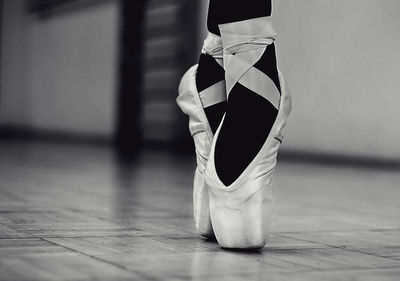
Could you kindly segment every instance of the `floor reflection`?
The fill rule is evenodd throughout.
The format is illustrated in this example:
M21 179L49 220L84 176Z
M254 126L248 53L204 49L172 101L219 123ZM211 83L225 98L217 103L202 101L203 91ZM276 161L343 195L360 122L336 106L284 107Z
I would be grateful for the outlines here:
M273 231L265 248L258 252L226 251L215 242L204 241L196 232L193 221L192 200L192 180L195 163L191 157L178 155L167 151L146 151L134 162L127 164L115 160L112 149L105 147L35 143L4 143L0 144L0 269L0 280L61 280L68 279L141 280L288 280L337 280L344 275L349 280L397 280L400 273L400 204L399 173L395 171L351 168L280 161L274 181L275 214L272 226Z

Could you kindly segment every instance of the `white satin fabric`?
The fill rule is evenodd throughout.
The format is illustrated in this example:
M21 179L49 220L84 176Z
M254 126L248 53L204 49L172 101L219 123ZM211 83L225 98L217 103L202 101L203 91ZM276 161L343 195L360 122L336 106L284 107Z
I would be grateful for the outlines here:
M266 47L273 42L276 34L273 30L269 18L265 17L231 24L225 24L220 26L224 48L224 63L225 67L228 93L236 82L256 88L256 92L269 100L278 110L278 115L264 144L254 159L238 178L230 186L225 186L219 178L215 168L215 146L221 127L219 127L215 135L206 167L205 176L206 183L209 189L210 214L214 232L218 242L221 246L229 248L262 248L266 243L270 228L273 207L272 186L272 177L277 161L277 153L282 140L282 131L286 124L291 110L291 99L282 75L279 71L279 78L281 89L281 94L268 76L262 77L256 75L252 77L251 69L254 69L253 65L260 58ZM235 155L232 155L232 161L235 161ZM257 81L262 78L267 82Z
M225 70L227 95L229 99L229 94L236 83L239 83L268 100L272 103L277 110L279 106L280 93L271 79L264 73L253 66L260 59L268 45L272 44L275 40L277 34L273 28L271 22L271 17L260 17L260 18L219 25L222 37L223 51L223 61Z
M196 153L197 166L195 171L193 187L193 208L195 225L198 233L203 236L209 238L214 237L213 229L211 223L209 211L209 203L208 188L204 179L204 174L205 168L209 155L213 138L213 134L203 108L226 100L225 82L221 81L211 86L200 93L198 93L196 85L197 64L188 70L182 78L179 87L179 94L177 100L177 104L185 114L189 116L189 129L194 141ZM203 52L212 56L222 65L222 42L220 37L209 33L204 43Z

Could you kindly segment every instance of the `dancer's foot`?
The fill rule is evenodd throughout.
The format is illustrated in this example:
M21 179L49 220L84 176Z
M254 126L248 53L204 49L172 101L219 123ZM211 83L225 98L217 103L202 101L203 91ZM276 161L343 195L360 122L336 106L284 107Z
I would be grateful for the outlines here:
M206 170L206 181L210 191L210 214L215 234L218 241L223 247L234 248L260 248L264 246L268 235L273 203L271 185L271 179L276 163L277 152L281 141L281 132L286 123L291 107L291 103L282 77L276 69L275 53L272 45L274 41L275 34L270 22L270 17L260 18L220 25L224 48L224 61L228 98L228 107L227 112L215 136ZM275 64L271 67L266 62Z
M216 145L215 156L216 170L222 182L226 185L232 184L252 161L261 148L268 136L277 115L280 97L280 88L277 67L275 49L273 42L275 34L272 28L266 28L265 21L269 22L269 18L264 18L264 20L256 19L252 25L250 20L232 24L233 29L229 28L230 24L222 24L222 29L228 30L225 38L226 44L241 44L233 40L230 32L235 32L236 28L241 28L243 33L251 32L246 27L258 29L259 34L248 34L255 38L259 36L260 43L239 45L229 49L226 58L227 78L230 82L228 96L227 110ZM263 31L267 39L262 37Z
M205 42L199 65L194 66L186 72L181 81L179 88L179 94L177 102L183 112L189 116L189 129L193 137L196 150L197 167L195 172L193 193L194 219L197 231L201 235L207 238L214 238L209 212L209 201L208 190L204 180L204 170L208 159L214 132L213 127L217 128L222 118L224 112L226 101L226 96L224 76L224 71L222 67L222 45L221 38L210 33ZM210 71L212 76L207 75Z

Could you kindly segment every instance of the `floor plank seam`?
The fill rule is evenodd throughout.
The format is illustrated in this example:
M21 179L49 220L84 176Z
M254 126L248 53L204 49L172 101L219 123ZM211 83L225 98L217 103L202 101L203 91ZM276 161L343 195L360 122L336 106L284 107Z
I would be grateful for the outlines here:
M373 268L350 268L346 269L342 268L334 269L318 269L307 271L302 271L300 272L309 273L317 273L321 272L325 273L334 272L345 272L364 271L372 271L391 270L398 270L399 268L400 267L388 266L381 266L383 267Z
M399 261L399 268L400 266L400 259L391 257L388 257L380 255L374 254L367 252L362 251L361 249L351 248L344 246L337 246L324 243L317 242L305 239L302 239L289 236L285 236L283 235L282 237L294 239L299 241L315 243L329 247L339 249L350 252L355 252L371 256L398 261Z
M57 243L43 238L39 238L42 240L57 246L64 248L68 250L85 256L96 260L105 263L112 265L116 267L129 273L137 274L144 278L141 280L152 280L157 281L160 279L156 279L151 276L148 276L148 275L138 271L132 270L128 268L117 263L106 260L80 251Z
M144 237L148 238L159 237L159 235L147 234L129 235L123 234L119 235L115 234L116 235L93 235L73 236L57 236L59 235L51 236L42 235L34 236L12 237L0 237L0 240L4 240L17 239L15 240L22 239L35 239L62 238L89 238L108 237L119 237L123 238L136 237Z
M389 228L385 229L353 229L333 230L327 230L299 231L291 231L275 232L271 232L272 235L276 235L283 234L281 235L294 234L300 234L319 233L345 233L360 232L364 231L369 232L391 232L400 231L400 228Z

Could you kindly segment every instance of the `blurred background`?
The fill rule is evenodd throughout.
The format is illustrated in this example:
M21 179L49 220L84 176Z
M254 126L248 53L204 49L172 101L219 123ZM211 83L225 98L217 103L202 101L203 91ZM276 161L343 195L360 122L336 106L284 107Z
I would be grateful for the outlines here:
M30 139L113 145L124 155L136 152L147 146L190 151L192 143L187 126L187 119L179 110L175 102L180 77L190 65L196 63L206 31L205 26L208 1L189 0L1 0L0 135L1 139ZM396 0L314 0L304 1L286 0L274 2L274 26L278 33L277 46L280 70L286 75L294 100L294 107L282 151L282 157L381 163L398 164L400 159L400 109L399 50L400 2Z
M207 0L0 0L0 280L160 280L237 280L262 280L267 276L273 280L397 280L400 275L400 77L400 0L274 0L273 24L278 33L276 42L279 67L285 76L293 97L294 107L285 134L273 183L275 204L271 235L266 250L255 253L222 251L217 243L204 242L197 233L193 221L193 174L196 166L193 143L188 128L188 120L175 103L180 78L189 67L197 62L206 32Z

